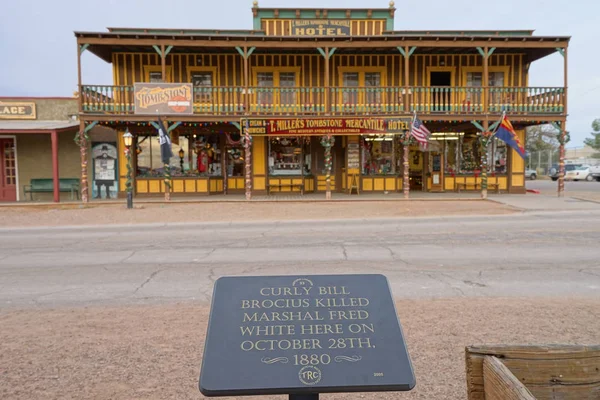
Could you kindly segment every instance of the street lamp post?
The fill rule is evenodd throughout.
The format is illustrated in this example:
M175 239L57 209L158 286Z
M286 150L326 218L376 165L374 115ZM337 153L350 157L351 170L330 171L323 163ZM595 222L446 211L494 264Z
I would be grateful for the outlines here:
M123 137L124 143L126 150L125 152L127 161L127 178L126 182L127 202L127 209L133 209L132 188L132 176L131 153L131 148L133 141L133 135L127 129Z

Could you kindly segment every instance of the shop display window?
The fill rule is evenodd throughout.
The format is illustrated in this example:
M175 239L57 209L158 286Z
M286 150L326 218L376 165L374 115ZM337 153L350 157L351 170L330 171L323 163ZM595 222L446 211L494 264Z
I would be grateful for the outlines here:
M141 177L160 177L164 176L164 166L162 162L158 134L151 135L138 135L135 155L137 158L136 166L137 164L136 176ZM169 161L171 176L180 176L195 175L194 171L190 167L190 160L189 156L190 146L190 141L188 135L180 135L182 136L172 137L172 149L173 155ZM181 159L179 153L181 149L183 153L183 157Z
M200 176L205 176L220 177L223 175L222 170L222 163L220 139L219 135L215 134L211 134L207 135L194 135L193 148L192 164L195 171Z
M269 174L273 176L284 175L306 175L311 173L311 156L310 139L301 137L280 137L269 139L269 156L268 160Z
M366 135L361 137L361 167L362 175L388 175L395 174L396 170L395 165L395 143L393 135Z
M444 169L446 174L474 174L481 171L481 152L479 138L475 133L463 134L465 133L433 133L433 140L439 141L443 143L444 159ZM504 174L507 173L507 151L506 144L495 137L488 145L488 173Z

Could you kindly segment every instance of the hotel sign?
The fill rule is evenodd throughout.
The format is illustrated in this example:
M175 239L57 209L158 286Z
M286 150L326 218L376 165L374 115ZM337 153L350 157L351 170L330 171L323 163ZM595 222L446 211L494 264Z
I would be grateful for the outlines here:
M36 119L36 104L33 102L0 102L0 119Z
M312 37L315 36L351 36L351 20L292 20L291 24L292 36Z
M193 87L191 83L134 83L135 114L142 114L146 115L153 114L184 114L189 115L193 114Z
M248 119L250 135L281 135L309 136L326 135L347 135L401 133L410 129L410 118L314 118L310 119ZM246 121L242 121L244 126Z

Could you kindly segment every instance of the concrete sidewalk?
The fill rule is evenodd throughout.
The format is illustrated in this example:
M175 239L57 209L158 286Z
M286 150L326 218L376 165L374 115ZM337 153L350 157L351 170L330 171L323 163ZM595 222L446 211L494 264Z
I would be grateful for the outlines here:
M525 195L490 195L488 200L525 211L568 211L591 210L600 210L600 202L598 202L577 197L564 197L560 198L555 195L527 194Z

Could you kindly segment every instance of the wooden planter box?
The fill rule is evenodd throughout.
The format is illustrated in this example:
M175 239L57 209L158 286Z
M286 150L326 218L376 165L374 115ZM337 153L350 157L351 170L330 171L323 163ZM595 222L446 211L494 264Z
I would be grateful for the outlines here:
M497 346L479 346L467 347L465 352L468 400L585 400L600 399L600 346L555 345L543 346L518 346L501 345Z

